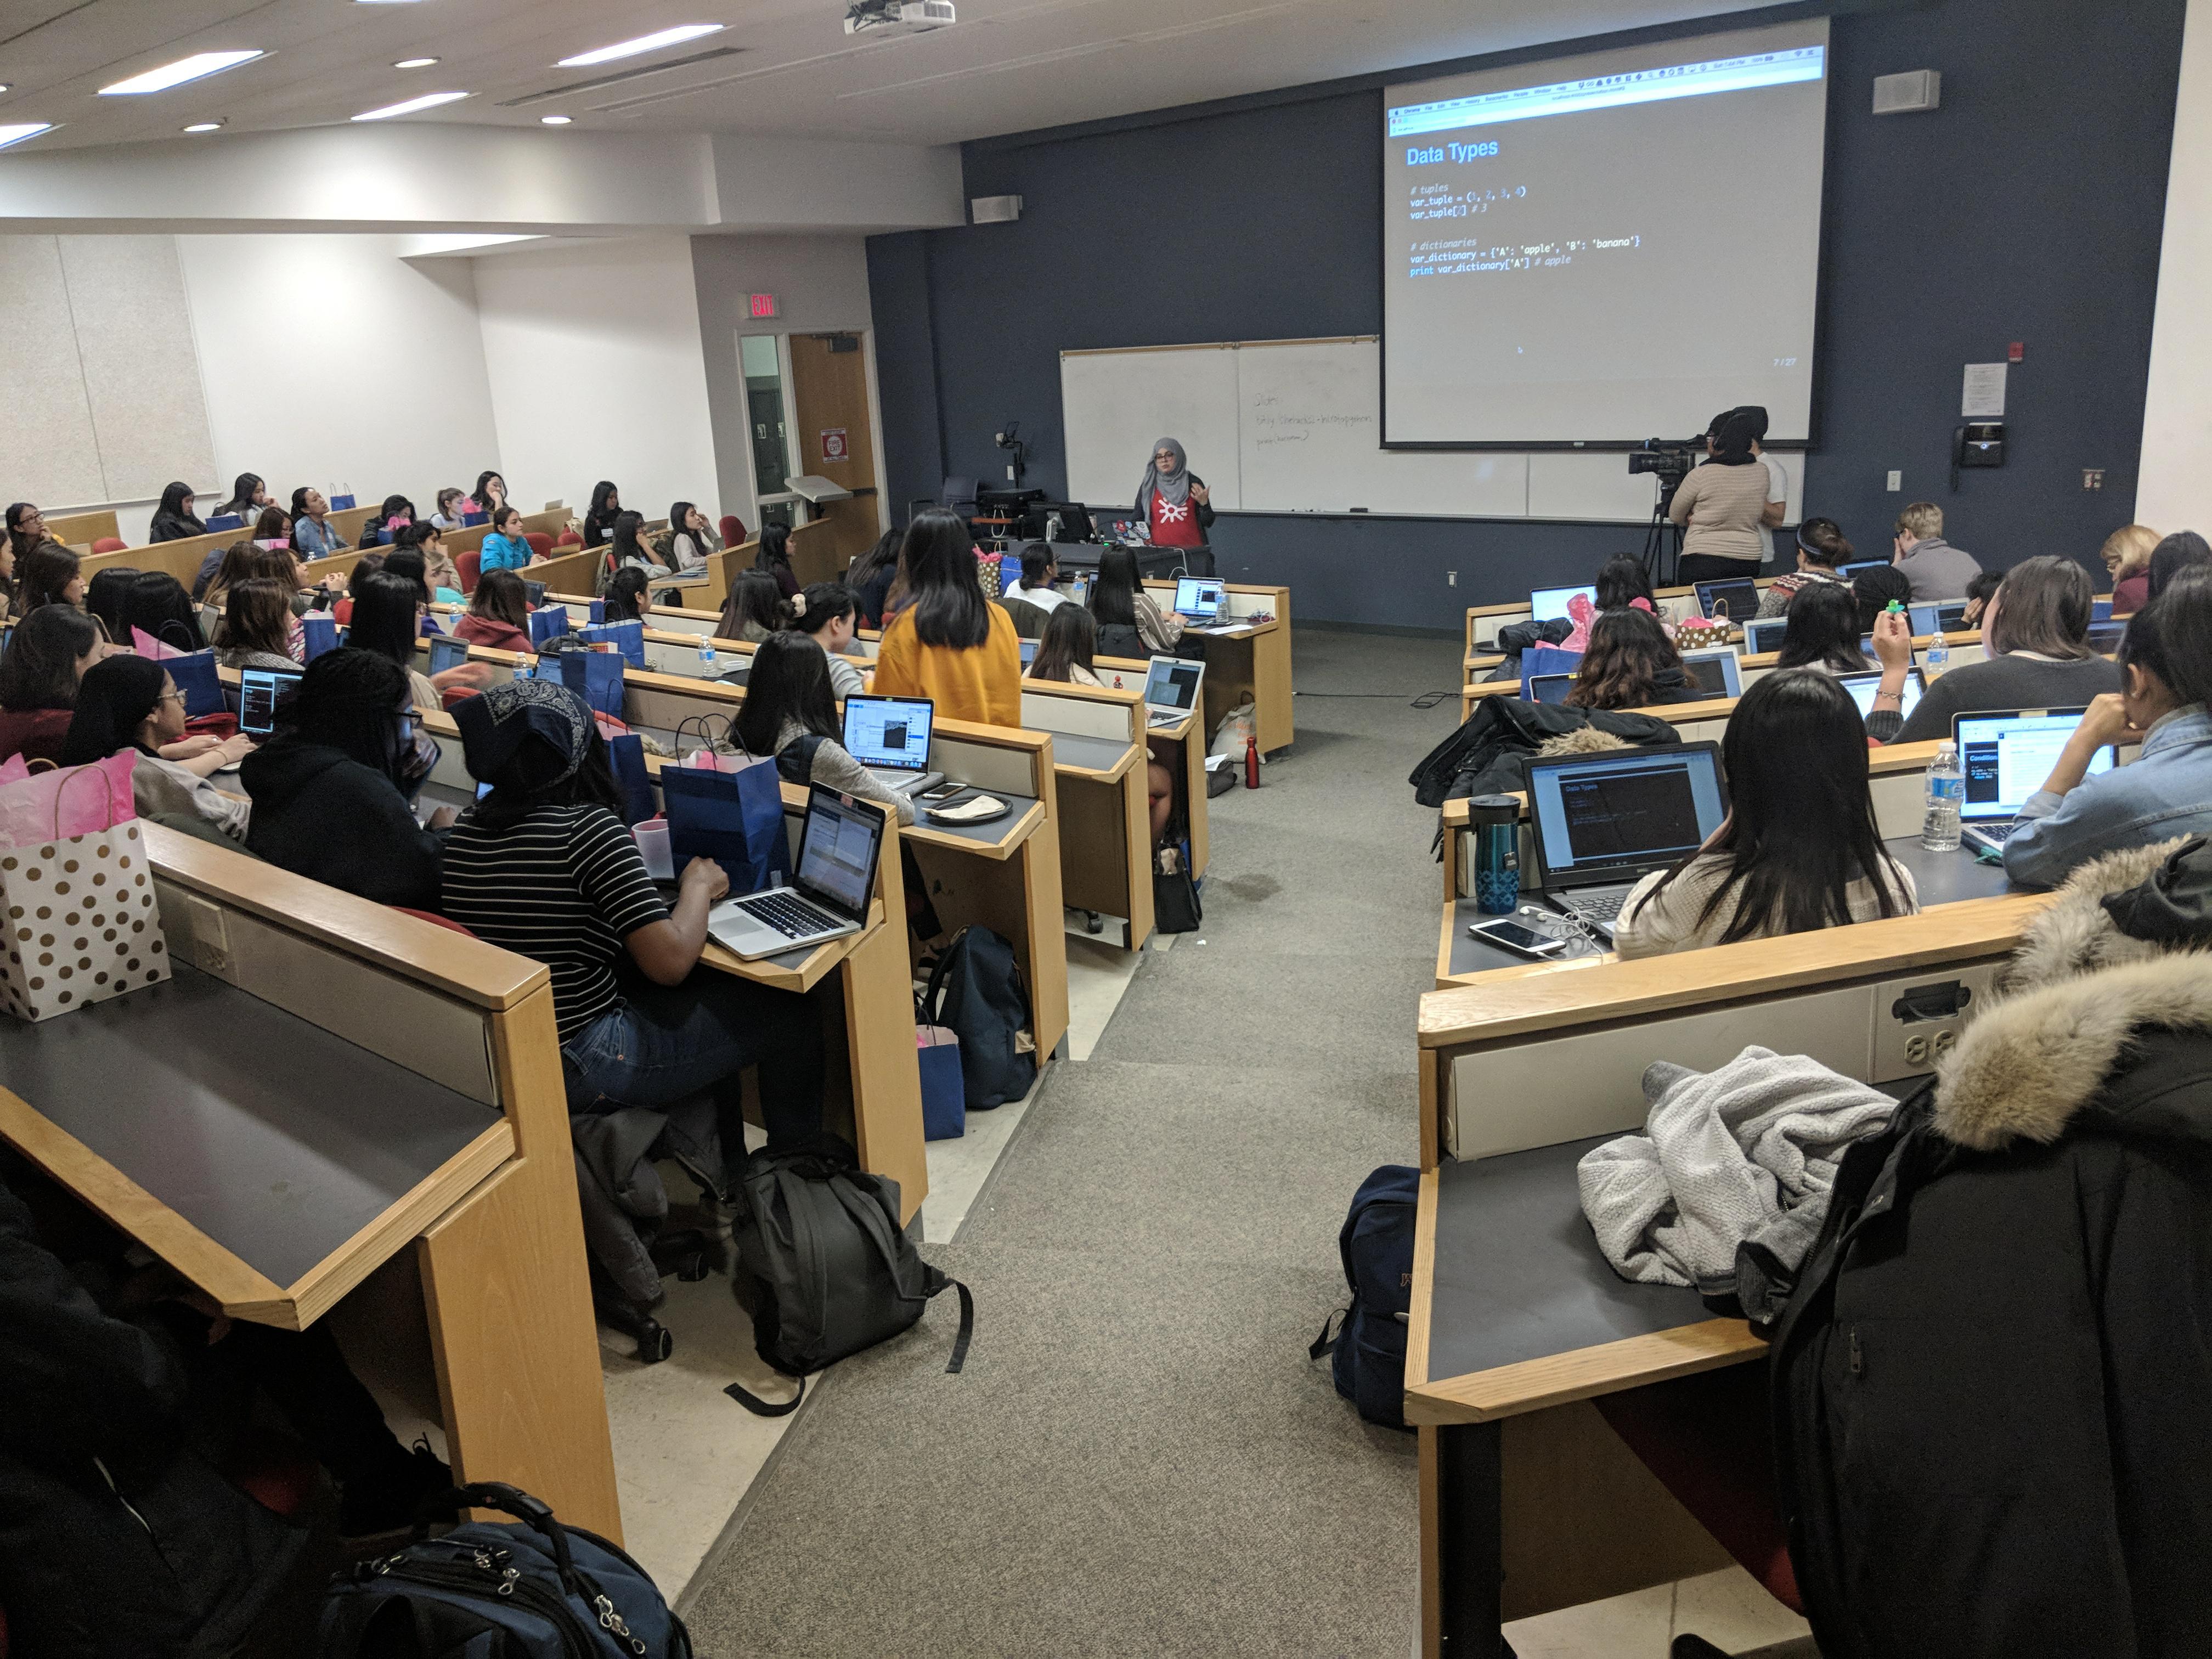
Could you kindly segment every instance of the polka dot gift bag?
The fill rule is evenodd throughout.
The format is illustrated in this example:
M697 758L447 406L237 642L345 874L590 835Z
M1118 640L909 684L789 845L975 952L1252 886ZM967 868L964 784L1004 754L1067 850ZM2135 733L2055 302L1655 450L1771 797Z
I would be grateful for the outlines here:
M4 960L0 960L0 1011L35 1022L171 977L170 967L141 825L136 818L131 780L135 754L127 750L92 766L29 773L18 757L0 768L0 920L4 920Z

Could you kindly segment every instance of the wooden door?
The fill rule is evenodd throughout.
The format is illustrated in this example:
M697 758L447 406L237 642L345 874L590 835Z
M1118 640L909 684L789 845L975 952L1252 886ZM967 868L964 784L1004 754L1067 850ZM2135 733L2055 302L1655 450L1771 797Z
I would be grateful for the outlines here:
M880 525L863 340L858 333L792 335L789 339L793 404L798 429L793 435L791 461L797 473L823 476L854 492L854 500L829 504L819 514L834 528L834 564L838 571L875 541Z

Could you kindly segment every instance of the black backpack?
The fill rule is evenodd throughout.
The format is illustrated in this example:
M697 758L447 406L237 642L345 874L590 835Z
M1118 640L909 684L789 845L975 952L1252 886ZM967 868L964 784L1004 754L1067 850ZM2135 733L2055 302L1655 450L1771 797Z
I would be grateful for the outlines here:
M988 927L972 926L960 929L943 951L921 995L917 1023L950 1028L959 1039L966 1109L970 1111L991 1109L1025 1096L1036 1079L1036 1056L1019 1048L1018 1034L1032 1029L1030 996L1011 943Z
M1333 1349L1333 1378L1338 1393L1355 1404L1363 1419L1403 1431L1403 1400L1419 1170L1407 1166L1382 1166L1371 1172L1357 1191L1340 1234L1340 1254L1352 1298L1333 1336L1334 1315L1308 1351L1313 1359Z
M1525 792L1527 781L1523 763L1550 740L1585 728L1604 732L1637 746L1678 743L1680 736L1673 726L1656 717L1622 711L1597 710L1534 702L1499 695L1482 699L1464 724L1420 762L1408 776L1419 805L1439 808L1445 800L1475 794Z
M962 1319L947 1372L961 1371L972 1335L975 1311L969 1289L923 1261L901 1225L898 1182L860 1169L849 1144L825 1133L792 1151L759 1152L749 1158L736 1185L738 1268L750 1278L756 1350L766 1364L798 1378L905 1331L919 1320L930 1299L949 1287L958 1290ZM760 1416L781 1416L796 1409L805 1392L785 1405L771 1405L732 1382L724 1391Z

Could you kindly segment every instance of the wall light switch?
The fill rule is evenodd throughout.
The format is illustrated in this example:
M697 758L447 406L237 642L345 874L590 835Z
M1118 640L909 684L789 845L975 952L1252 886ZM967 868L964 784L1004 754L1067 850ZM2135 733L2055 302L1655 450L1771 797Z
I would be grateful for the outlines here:
M1448 586L1456 586L1456 570L1449 570L1448 574Z
M1900 471L1892 470L1887 473L1887 489L1890 492L1897 492L1901 490L1901 482L1902 475Z

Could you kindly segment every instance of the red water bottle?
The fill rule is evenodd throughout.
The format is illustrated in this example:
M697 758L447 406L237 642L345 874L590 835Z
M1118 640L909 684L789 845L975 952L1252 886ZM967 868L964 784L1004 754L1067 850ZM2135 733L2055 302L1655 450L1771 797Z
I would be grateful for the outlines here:
M1260 787L1259 777L1260 759L1256 745L1256 736L1249 737L1245 757L1245 782L1248 789L1255 789Z

